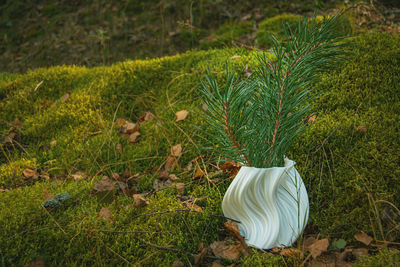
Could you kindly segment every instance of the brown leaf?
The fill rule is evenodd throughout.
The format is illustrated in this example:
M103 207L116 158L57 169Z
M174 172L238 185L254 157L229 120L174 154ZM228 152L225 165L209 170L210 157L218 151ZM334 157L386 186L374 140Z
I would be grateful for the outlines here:
M196 170L194 174L193 179L198 179L204 177L205 174L203 170L197 165L196 168Z
M15 132L10 132L4 139L4 143L13 143L13 139L14 141L17 135Z
M142 207L149 205L149 200L143 197L142 195L138 194L133 194L134 206L136 209Z
M326 237L325 239L317 240L312 244L309 246L309 250L313 258L317 258L319 256L324 252L326 252L329 245L329 241Z
M185 184L183 183L176 183L175 186L179 194L182 195L184 194Z
M239 245L226 245L225 242L221 241L216 241L210 245L210 247L215 256L223 258L223 259L234 260L238 259L240 253L239 249Z
M231 221L228 221L224 223L224 225L225 229L232 235L237 238L240 242L241 246L241 250L242 254L246 256L251 254L251 250L250 249L247 245L243 237L241 236L240 231L237 224L235 222Z
M169 178L171 181L175 181L179 178L174 174L169 174L168 176L168 180Z
M211 267L223 267L225 266L220 263L221 262L216 261L212 263Z
M172 181L168 180L163 180L158 179L154 180L153 184L153 188L157 191L162 190L160 189L168 188L172 186Z
M184 263L182 261L178 260L177 260L170 266L173 267L185 267Z
M117 118L115 122L118 128L122 127L123 125L127 123L127 121L125 119L121 118Z
M159 173L160 180L161 179L165 180L169 178L169 174L168 171L164 170L160 170Z
M16 118L15 119L13 123L13 126L21 128L23 125L23 123L18 120L20 119Z
M139 130L139 126L138 125L134 123L129 122L125 124L120 128L120 131L123 133L131 134L138 131Z
M365 126L358 126L357 129L358 132L365 133L367 132L367 127Z
M298 249L294 248L285 248L281 250L280 254L281 256L290 257L296 259L303 259L304 257L304 255L302 251Z
M45 100L45 101L41 103L41 106L45 108L46 108L50 106L51 106L52 102L48 99Z
M368 235L365 232L361 231L360 231L358 232L354 235L354 238L358 241L359 241L368 246L372 241L374 239Z
M61 102L64 103L70 98L71 94L71 92L68 92L68 93L64 95L61 99Z
M198 254L194 254L193 256L194 260L194 264L195 266L199 266L207 254L208 254L209 248L204 248L204 247L203 243L200 243L199 248L200 249L198 249L200 253Z
M50 147L55 147L57 144L57 140L52 140L50 143Z
M231 59L234 60L239 58L242 56L236 55L234 56L232 56Z
M119 174L117 173L112 173L111 178L115 180L119 180L120 178Z
M149 121L153 119L154 117L155 119L155 115L152 113L148 111L148 112L145 113L144 117L144 121Z
M173 155L169 155L166 160L165 166L164 167L167 172L172 171L177 164L177 159Z
M120 144L116 144L115 148L117 152L118 151L120 153L122 153L123 152L122 147L122 145Z
M43 259L40 258L40 259L34 261L23 266L26 267L45 267L45 265Z
M52 194L48 193L47 188L48 187L44 188L43 193L45 197L45 200L47 200L53 197Z
M202 208L191 201L187 200L188 201L184 201L183 204L189 209L193 211L201 212L202 210Z
M221 166L220 164L220 169L231 175L229 176L235 176L237 174L241 167L240 165L236 163L231 161L226 161L228 162L224 162Z
M307 123L311 124L315 122L317 116L315 114L313 115L312 116L308 118Z
M182 154L182 148L181 144L180 144L173 146L171 149L171 155L172 155L176 157L180 157Z
M102 207L99 213L99 217L102 218L103 218L107 221L110 222L111 220L111 216L112 214L110 210L104 207Z
M176 113L176 122L185 120L188 115L189 112L186 110L182 110L177 112Z
M97 192L111 191L114 190L114 184L107 176L103 176L103 177L100 181L95 184L94 189Z
M366 248L354 248L352 251L353 256L358 260L362 257L366 256L367 254L368 256L368 249Z
M309 250L309 246L313 244L317 239L311 236L311 237L306 238L303 242L302 247L303 245L303 251L307 251Z
M86 178L86 174L85 174L82 172L79 171L77 172L76 173L71 175L75 181L78 181Z
M38 178L39 175L36 170L33 170L28 168L23 171L23 176L24 174L25 178L34 178L34 179Z
M137 142L138 140L136 139L140 136L140 132L136 131L138 132L135 132L129 135L128 140L128 142L133 143Z

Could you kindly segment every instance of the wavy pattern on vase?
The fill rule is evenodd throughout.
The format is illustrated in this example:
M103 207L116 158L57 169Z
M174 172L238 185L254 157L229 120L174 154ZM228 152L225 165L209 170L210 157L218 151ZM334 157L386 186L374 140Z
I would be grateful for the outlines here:
M248 245L259 248L266 249L276 247L291 246L296 240L303 230L308 220L309 206L307 191L301 178L294 166L295 162L285 158L285 167L280 167L266 168L242 167L230 185L224 197L222 204L223 213L227 217L239 221L239 228Z

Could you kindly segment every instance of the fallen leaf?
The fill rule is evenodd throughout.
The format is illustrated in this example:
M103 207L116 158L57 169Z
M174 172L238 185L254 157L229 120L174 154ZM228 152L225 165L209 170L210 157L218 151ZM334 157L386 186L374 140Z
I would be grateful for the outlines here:
M316 238L315 238L311 236L311 237L306 238L303 242L303 251L307 251L309 250L309 246L313 244L316 240Z
M61 99L61 102L64 103L70 98L71 94L71 92L68 92L68 93L64 95Z
M359 241L368 246L372 241L374 239L368 235L365 232L361 231L360 231L358 232L354 235L354 238L358 241Z
M149 205L149 200L143 197L142 195L138 194L133 194L134 206L136 209Z
M217 262L213 262L211 266L212 267L224 267L224 265L223 265L219 262L215 261Z
M184 263L182 261L178 260L177 260L170 266L173 267L185 267Z
M129 122L125 124L120 128L120 131L123 133L131 134L138 131L139 130L139 126L138 125L134 123Z
M164 170L160 170L159 173L159 175L160 179L164 179L165 180L169 178L169 174L168 171Z
M45 267L45 265L43 259L40 258L40 259L34 261L23 266L26 267Z
M175 181L179 178L174 174L169 174L168 176L168 180L169 178L171 181Z
M45 101L41 103L41 106L45 108L46 108L50 106L51 106L52 102L48 99L45 100Z
M242 56L236 55L234 56L232 56L231 59L234 60L239 58Z
M313 115L312 116L308 118L307 123L311 124L315 122L317 116L315 114Z
M357 129L358 132L365 133L367 132L367 127L365 126L358 126Z
M303 259L304 257L304 255L302 251L298 249L294 248L285 248L281 250L280 255L286 257L290 257L296 259Z
M72 177L75 181L79 181L85 178L86 178L86 174L85 174L82 172L79 171L77 172L76 173L71 175Z
M107 176L103 176L103 177L100 181L95 184L94 189L95 191L99 192L110 191L114 190L114 184Z
M224 172L229 173L230 176L236 176L241 167L240 165L236 163L231 161L226 161L228 162L225 162L221 165L219 166L221 170L226 171Z
M55 147L57 144L57 140L52 140L50 143L50 147Z
M153 184L153 188L157 191L162 190L160 189L168 188L172 186L172 181L168 180L163 180L158 179L154 180Z
M104 207L102 207L99 213L99 217L102 218L103 218L107 221L110 222L111 220L111 214L112 214L110 210Z
M15 119L13 123L13 126L21 128L23 125L23 123L18 120L20 119L16 118Z
M185 120L188 115L189 112L186 110L182 110L177 112L176 113L176 122Z
M52 194L48 193L47 188L48 187L44 188L43 193L45 197L45 201L47 201L47 200L52 198L53 197Z
M123 125L127 123L127 121L125 119L121 118L117 118L115 122L118 128L122 127Z
M314 259L321 255L324 252L326 252L329 245L329 241L326 237L325 239L317 240L312 244L308 247L310 252Z
M235 222L231 221L228 221L224 223L224 226L225 228L228 232L239 240L241 245L240 250L241 253L246 256L251 254L251 250L247 245L244 239L240 233L240 231L237 224Z
M120 178L119 174L117 173L112 173L111 178L115 180L119 180Z
M25 178L34 178L34 179L38 178L39 174L35 171L37 170L33 170L28 168L23 171L23 176L24 174Z
M175 186L179 194L182 195L184 194L185 184L183 183L176 183Z
M225 242L221 241L216 241L210 245L210 247L215 256L223 258L223 259L234 260L238 259L240 253L238 245L226 245Z
M203 170L200 170L202 169L198 166L196 166L196 170L194 174L193 179L196 179L204 177L205 174Z
M18 135L14 132L10 132L4 139L4 143L13 143L13 141L16 137Z
M166 162L164 167L165 171L170 172L168 171L172 171L177 164L177 159L173 155L169 155L166 160Z
M195 266L199 266L199 265L203 260L208 253L209 249L204 247L203 243L200 243L198 250L199 252L198 254L194 254L193 256L194 260L194 264Z
M137 142L137 138L140 136L140 132L136 131L138 132L135 132L129 135L128 140L128 142L133 143Z
M148 111L148 112L145 113L144 117L144 121L149 121L153 119L154 117L155 119L155 115L152 113Z
M43 179L48 180L50 180L50 175L46 172L42 171L39 176L40 177Z
M366 256L367 254L368 256L368 249L364 248L354 248L352 251L353 256L358 260L362 257Z
M337 260L340 262L345 262L345 261L347 257L352 251L352 249L348 248L347 247L344 251L339 254L338 253Z
M189 201L184 201L183 203L186 207L192 211L201 212L202 210L202 208L191 201L187 200Z
M180 144L173 146L171 149L171 155L172 155L176 157L180 157L182 154L182 148L181 144Z
M116 144L115 150L116 149L119 153L122 153L123 152L122 147L122 145L120 144Z

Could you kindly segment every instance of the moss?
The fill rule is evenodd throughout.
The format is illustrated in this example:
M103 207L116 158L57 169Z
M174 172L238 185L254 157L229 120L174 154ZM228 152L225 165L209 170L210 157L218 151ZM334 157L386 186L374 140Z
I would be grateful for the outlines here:
M272 34L279 40L283 40L284 36L284 31L282 26L286 23L292 28L296 26L300 17L300 16L292 14L284 14L276 16L271 18L267 18L258 25L256 36L256 40L257 44L261 47L268 47L272 46L273 42L270 38L270 34Z
M22 158L17 160L6 163L0 165L0 187L5 188L20 186L26 183L26 179L23 174L23 172L26 168L35 169L36 169L36 163L35 159L28 159Z
M247 37L245 37L253 32L253 28L254 22L250 21L238 21L240 22L227 23L222 25L216 30L215 34L213 33L212 35L205 39L200 43L200 48L204 49L211 48L218 48L222 47L231 46L235 43L239 42L245 44Z
M400 260L400 251L396 249L388 248L381 248L378 253L374 255L369 255L361 258L361 260L354 265L353 266L365 267L382 266L396 266L399 264Z
M21 147L2 146L2 154L7 156L0 168L0 181L11 185L10 174L16 170L20 175L24 168L36 168L50 172L51 181L41 181L29 186L15 184L18 188L0 194L0 236L4 237L0 245L1 256L5 265L24 265L42 256L47 265L125 264L123 258L138 265L159 264L167 265L179 258L188 264L191 259L187 253L196 253L198 244L202 242L207 246L224 233L222 219L211 214L222 214L220 204L230 180L220 176L224 181L217 186L204 181L192 180L192 174L183 168L201 153L198 149L203 143L200 99L196 89L208 65L220 80L224 78L225 61L236 55L232 67L238 71L246 64L255 64L254 56L244 49L223 49L193 52L159 59L122 62L109 67L88 68L65 66L37 70L4 79L0 84L3 99L0 103L0 119L8 123L0 124L2 136L10 131L10 123L17 117L23 124L20 133ZM314 124L294 145L289 157L295 161L309 192L311 211L308 231L327 233L347 232L340 237L351 243L355 232L362 230L369 233L371 229L367 193L371 193L375 199L383 199L400 206L399 190L399 125L400 37L382 34L371 34L355 37L355 53L345 65L323 76L315 89L325 92L315 107L319 114ZM89 194L99 178L96 174L109 175L115 172L121 174L125 169L142 173L139 182L131 186L131 190L140 193L151 192L154 180L158 178L156 170L163 166L172 146L182 143L183 153L174 172L185 185L185 196L191 196L202 209L201 213L175 211L185 209L174 188L165 189L148 195L151 205L138 209L133 208L131 198L117 192L110 203L104 203ZM135 122L147 110L155 114L156 118L141 125L139 143L129 144L120 136L115 120L120 117ZM243 266L280 265L283 258L254 253L241 259ZM70 194L72 198L56 210L46 212L41 205L49 192L53 196L63 192ZM89 178L78 182L59 178L79 170L87 174ZM187 120L175 122L175 112L183 109L190 111ZM109 209L112 214L110 222L98 216L101 207ZM176 252L159 250L141 241L186 251ZM125 231L147 231L168 233L111 233L98 230ZM359 125L366 125L367 133L356 130ZM66 102L61 99L68 91L72 93ZM47 107L41 105L47 98L53 104ZM116 150L117 143L122 145L122 154ZM55 145L49 145L52 140L58 141ZM385 232L391 229L383 224Z

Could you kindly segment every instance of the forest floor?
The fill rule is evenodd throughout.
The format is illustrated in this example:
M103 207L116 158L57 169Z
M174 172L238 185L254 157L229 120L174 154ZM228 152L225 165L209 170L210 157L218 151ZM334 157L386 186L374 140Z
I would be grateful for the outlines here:
M243 3L220 1L89 1L7 1L0 5L0 237L0 266L75 266L88 265L189 266L395 266L400 262L400 104L400 7L397 1L247 1ZM324 92L315 107L318 112L309 129L294 145L288 156L295 161L309 193L310 217L304 233L291 248L264 250L247 247L234 223L222 216L221 203L224 193L240 167L235 161L208 163L209 153L200 149L204 142L202 107L198 88L207 68L211 68L219 81L224 80L225 61L230 61L234 70L245 77L257 63L256 55L270 48L269 33L282 37L282 22L296 23L299 16L310 16L317 7L320 15L332 15L339 9L347 9L342 30L354 44L354 52L347 63L324 75L315 85L315 90Z

